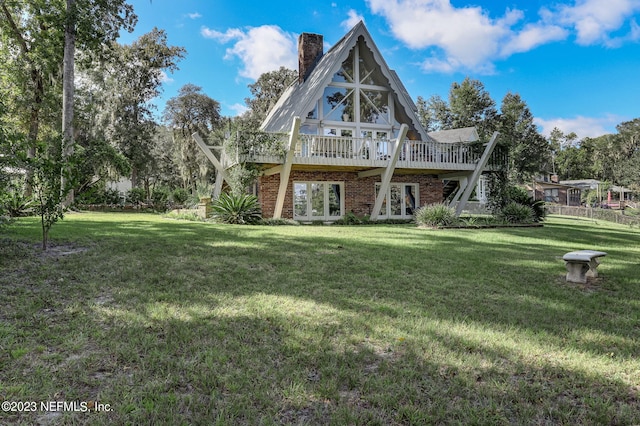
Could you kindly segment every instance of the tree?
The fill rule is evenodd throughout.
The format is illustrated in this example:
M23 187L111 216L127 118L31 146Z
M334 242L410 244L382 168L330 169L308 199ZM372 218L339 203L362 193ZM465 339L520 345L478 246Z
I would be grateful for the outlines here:
M26 136L27 157L33 159L36 154L36 149L41 130L43 115L51 125L50 117L55 109L54 105L59 106L58 87L62 54L62 46L59 28L60 16L59 3L42 0L29 1L0 2L0 11L4 17L0 21L3 50L7 49L2 62L3 76L14 89L14 96L10 107L17 123ZM32 192L28 184L25 190L27 197Z
M539 133L533 120L533 116L527 105L518 94L507 93L502 102L498 128L503 142L507 149L509 161L510 180L520 182L524 181L548 168L552 161L547 140Z
M158 126L153 139L151 151L151 156L153 159L153 167L147 171L148 177L155 186L162 186L174 189L177 188L182 188L182 177L176 144L174 142L173 131L165 126Z
M547 171L553 171L559 176L560 180L583 179L591 178L595 177L595 170L593 162L593 154L594 140L590 138L586 138L580 141L577 135L573 132L565 135L559 128L554 128L550 134L548 141L549 152L552 160L552 167Z
M67 14L65 22L64 39L63 72L62 114L62 160L64 161L72 155L74 150L74 133L73 128L74 106L74 60L76 41L76 25L75 0L66 0L66 10ZM65 202L67 206L73 203L74 193L71 189ZM66 179L63 172L61 178L62 179L61 186L66 187Z
M437 95L433 95L427 100L419 96L417 101L418 117L422 125L428 132L451 129L453 118L447 102Z
M74 141L76 153L76 172L77 184L75 188L77 195L90 191L97 187L103 187L107 181L117 181L120 177L129 175L131 170L129 161L107 137L106 121L103 116L107 110L109 97L106 86L104 83L105 69L100 62L96 62L90 69L84 69L79 72L76 81L74 108Z
M420 121L427 131L447 130L466 127L476 127L481 140L487 141L498 127L498 116L495 103L480 81L467 78L461 83L453 82L450 88L448 103L438 95L431 96L428 100L418 97L417 107Z
M16 92L14 109L26 129L29 157L34 158L43 119L51 129L62 128L65 142L63 150L64 156L69 156L73 150L74 57L77 45L85 56L103 56L111 42L117 39L120 29L132 30L136 20L132 7L123 0L15 0L9 3L4 1L0 2L0 11L4 19L0 19L0 29L3 43L14 52L6 59L7 77L15 84Z
M22 145L23 139L16 135L7 123L6 106L0 97L0 229L4 223L2 217L8 209L5 204L9 201L11 192L13 192L12 171L17 171L24 168L23 148Z
M284 92L298 77L297 71L291 70L281 66L278 70L273 71L262 74L255 83L248 85L252 98L245 98L245 102L249 109L248 116L254 124L256 129L266 117L271 108L275 105Z
M616 127L618 134L615 140L616 146L610 154L614 160L613 175L616 183L629 186L638 186L640 182L638 179L638 166L640 163L640 117L633 120L621 123Z
M477 129L481 140L488 140L491 136L498 126L498 114L493 100L480 81L471 79L467 76L462 83L453 83L450 90L449 97L449 108L451 116L450 128L461 128L475 126Z
M202 92L202 88L192 84L187 84L181 88L177 96L167 101L163 116L164 122L172 129L174 145L177 150L177 162L179 166L183 182L183 188L192 190L196 190L197 183L192 177L201 176L200 182L205 181L209 170L209 162L193 142L191 135L197 132L206 140L213 131L221 125L222 119L220 115L220 104Z
M31 171L28 178L33 189L35 204L35 209L41 220L42 238L42 249L47 251L49 239L49 231L56 222L64 217L64 206L62 202L70 191L74 182L68 173L64 180L60 178L71 169L66 162L73 162L73 158L69 157L63 163L62 158L62 137L58 135L51 139L38 142L35 157L27 159L26 168ZM66 186L62 186L62 182L66 182Z
M131 179L133 187L139 187L141 183L145 184L147 191L149 183L144 174L152 167L151 147L157 127L153 114L151 100L160 94L163 72L177 70L177 61L185 55L185 48L167 45L166 32L155 28L129 45L114 45L114 59L107 64L106 77L103 83L106 91L105 107L101 117L101 123L105 128L105 135L129 161L131 168Z

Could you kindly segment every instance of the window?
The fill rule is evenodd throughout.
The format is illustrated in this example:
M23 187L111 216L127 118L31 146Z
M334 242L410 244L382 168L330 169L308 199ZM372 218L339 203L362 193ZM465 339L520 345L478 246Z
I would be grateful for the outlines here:
M330 84L325 88L321 97L307 114L305 122L317 124L319 135L327 135L325 128L333 129L340 126L352 129L352 137L356 137L362 132L380 132L379 137L388 137L395 134L400 127L400 123L408 121L406 116L398 117L399 110L395 98L389 87L389 80L384 76L371 51L367 46L364 39L360 39L340 68L333 76Z
M343 216L344 208L344 184L341 182L294 182L294 219L311 221L316 220L336 220Z
M411 218L416 208L419 204L418 193L418 184L412 183L391 183L389 189L385 195L380 212L380 218ZM376 183L376 197L380 189L380 183Z
M559 203L559 192L557 188L554 188L550 189L545 189L544 192L545 196L544 198L545 202L558 203Z
M580 201L580 196L581 194L579 189L569 189L569 201L571 205L580 205L581 199Z
M390 125L388 99L389 97L387 91L367 90L362 90L360 96L360 120L361 122Z
M323 106L324 120L335 121L341 121L350 122L353 116L353 107L354 103L353 98L353 89L329 87L327 87L324 92L324 104Z

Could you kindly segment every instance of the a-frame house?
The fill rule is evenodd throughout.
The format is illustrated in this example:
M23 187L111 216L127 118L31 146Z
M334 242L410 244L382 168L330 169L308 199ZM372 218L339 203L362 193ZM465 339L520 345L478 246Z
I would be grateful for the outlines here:
M255 188L265 217L290 218L304 222L337 220L350 211L358 215L369 215L372 220L391 218L411 218L415 209L421 205L445 201L447 183L456 182L453 187L458 193L450 195L460 211L488 163L495 143L495 137L483 147L471 146L478 139L475 128L427 133L418 120L416 107L396 73L389 68L364 24L360 22L327 52L323 54L323 39L322 35L303 33L299 38L299 79L287 89L262 124L261 130L283 137L278 149L256 147L249 152L240 152L235 159L218 159L196 135L196 141L217 168L219 184L224 179L227 168L239 161L256 163L262 171Z

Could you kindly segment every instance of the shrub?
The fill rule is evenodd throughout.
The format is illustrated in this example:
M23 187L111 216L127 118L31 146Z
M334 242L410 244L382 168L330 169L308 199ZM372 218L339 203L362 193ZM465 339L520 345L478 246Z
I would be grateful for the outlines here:
M25 197L20 191L14 190L7 194L7 197L4 204L4 209L10 217L19 217L32 215L34 212L35 203L33 199Z
M245 194L247 190L255 181L259 175L259 171L255 164L236 164L236 165L227 170L227 179L231 193L235 195L240 195Z
M137 205L141 204L146 198L146 193L144 189L142 188L133 188L127 192L127 196L126 197L128 202L132 204Z
M533 210L530 206L518 203L512 201L502 208L499 213L498 217L508 223L531 223L535 221L535 215Z
M435 227L453 225L457 220L455 210L447 205L440 203L426 205L415 211L415 219L417 224L423 226Z
M203 219L199 217L197 212L193 211L184 211L180 212L170 212L163 215L163 217L169 218L171 219L191 221L202 221Z
M84 191L75 195L75 202L82 205L102 204L104 202L103 195L98 187L90 187Z
M174 203L182 205L184 205L187 200L189 199L190 195L188 191L182 188L176 188L172 193L172 198Z
M505 206L513 202L530 207L533 213L533 217L532 221L537 222L544 220L546 213L544 200L534 200L524 188L515 186L513 186L508 188L507 193L507 199L508 201Z
M540 200L534 200L524 188L508 184L497 183L495 178L490 178L490 192L488 206L491 211L496 217L500 218L502 214L501 212L508 204L515 203L530 207L533 213L533 217L532 221L537 222L543 221L546 215L545 202Z
M358 217L352 212L348 212L343 218L339 219L334 222L335 225L359 225L364 224L369 222L366 219Z
M261 209L257 197L247 194L234 195L226 193L222 193L212 204L212 210L214 219L219 222L231 224L253 224L258 223L261 219Z
M120 194L120 193L117 189L113 188L109 188L104 191L104 203L109 205L120 204L121 199Z
M260 221L259 225L274 226L289 225L296 226L300 226L299 222L292 219L281 218L275 219L277 218L265 218Z
M167 202L169 197L169 193L167 189L163 188L157 188L152 191L151 196L151 201L155 209L159 210L163 210L167 208Z

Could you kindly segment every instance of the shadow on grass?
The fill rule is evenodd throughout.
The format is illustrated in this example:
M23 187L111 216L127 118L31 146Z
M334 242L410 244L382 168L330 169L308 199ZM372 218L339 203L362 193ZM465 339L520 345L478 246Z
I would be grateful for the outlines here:
M95 388L103 386L105 373L111 374L105 397L126 403L100 421L127 422L149 419L159 423L176 421L176 413L186 422L212 418L250 424L265 418L277 423L477 423L493 424L534 423L639 423L637 388L629 385L639 374L627 368L640 354L640 332L637 328L639 289L631 283L638 251L627 249L639 234L563 223L532 229L422 231L406 227L367 228L363 235L359 229L305 228L304 232L279 228L215 226L207 224L152 220L91 220L62 222L55 230L66 239L93 241L97 246L75 256L22 267L38 291L48 293L44 303L33 308L36 313L48 309L76 315L100 331L98 349L87 355L90 372L78 373ZM610 253L601 266L601 280L593 291L565 285L562 253L578 248L598 248ZM56 332L65 333L63 321ZM51 290L58 285L63 295Z

